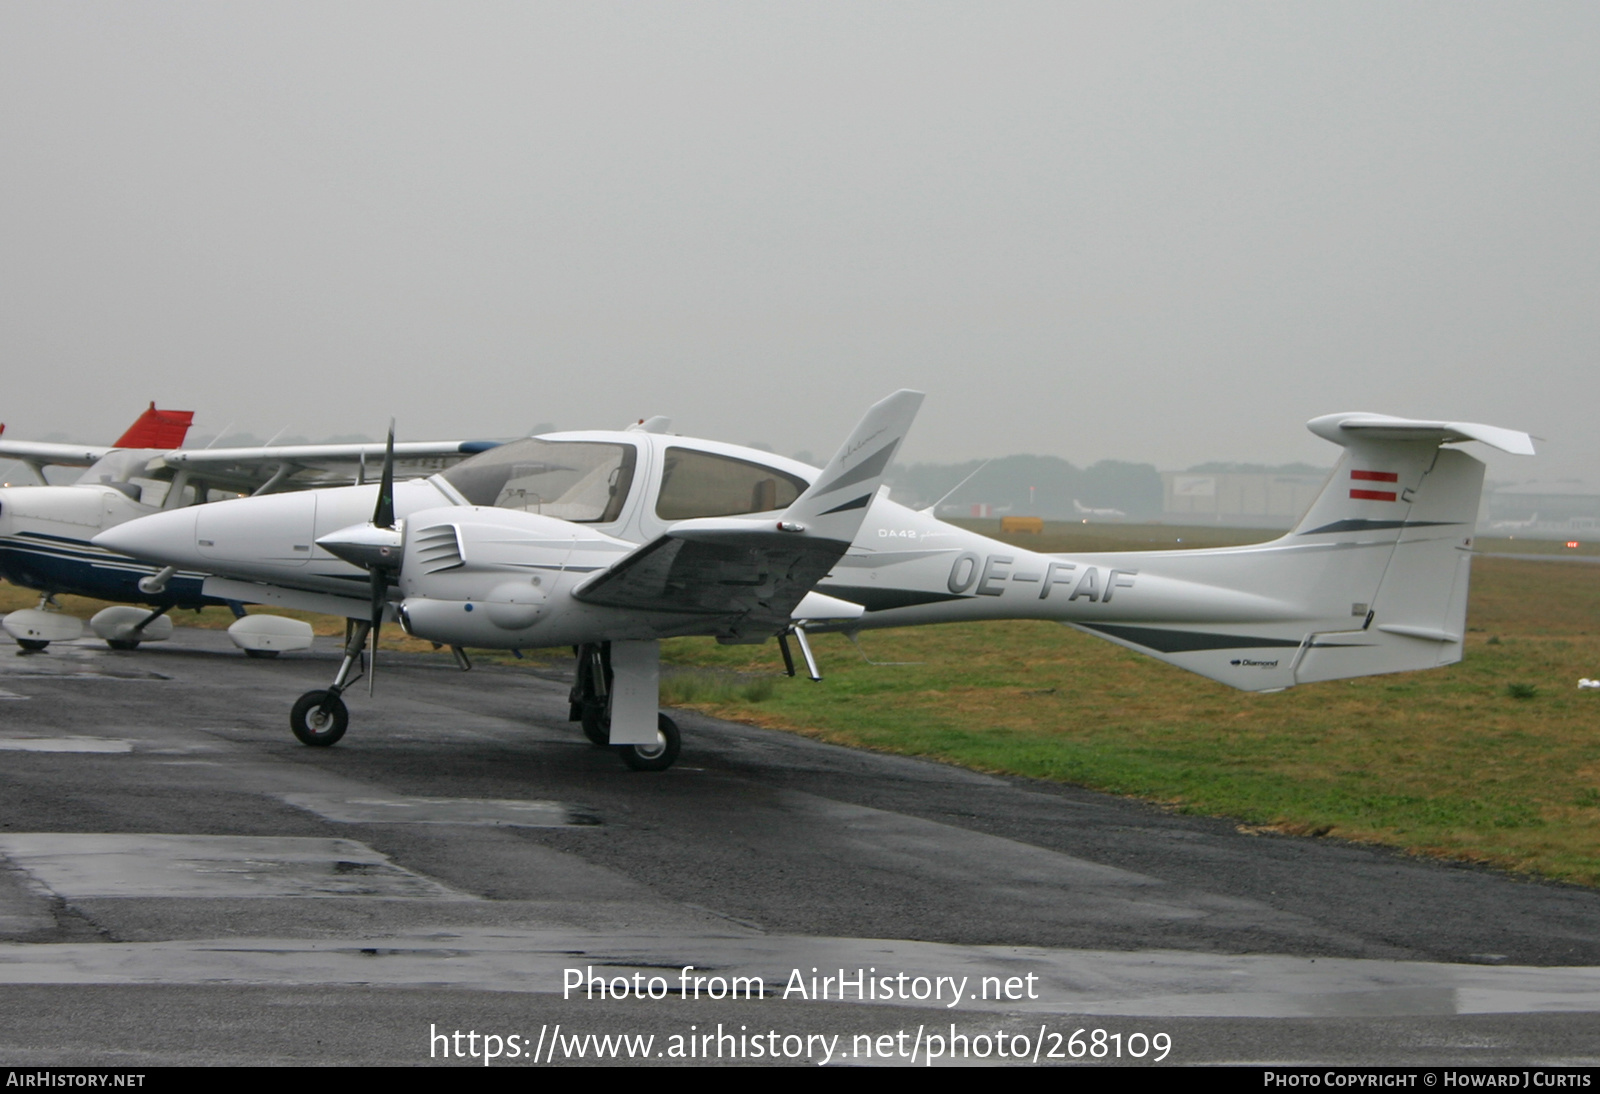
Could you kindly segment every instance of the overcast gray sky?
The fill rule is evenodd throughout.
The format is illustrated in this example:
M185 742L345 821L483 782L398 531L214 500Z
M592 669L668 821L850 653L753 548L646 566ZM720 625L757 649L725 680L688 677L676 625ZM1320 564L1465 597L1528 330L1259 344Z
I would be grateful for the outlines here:
M7 3L0 5L0 413L10 436L110 441L147 401L199 411L196 429L379 434L392 414L406 437L517 435L540 421L587 429L668 413L683 433L829 452L867 404L900 385L930 393L905 456L938 461L1025 452L1185 466L1204 459L1331 461L1303 420L1346 408L1485 421L1544 436L1538 461L1495 461L1501 477L1600 476L1600 4L1586 3L690 3Z

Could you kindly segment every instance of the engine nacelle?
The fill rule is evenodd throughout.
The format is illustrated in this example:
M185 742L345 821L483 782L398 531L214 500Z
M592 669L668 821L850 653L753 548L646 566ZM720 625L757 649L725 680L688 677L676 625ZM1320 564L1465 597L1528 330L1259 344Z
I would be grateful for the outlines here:
M462 646L514 648L565 644L566 636L544 637L550 618L575 613L586 616L590 611L572 599L569 592L589 574L606 567L634 549L634 545L560 519L515 510L487 507L447 507L415 513L408 519L398 584L405 598L398 615L408 633L433 641Z

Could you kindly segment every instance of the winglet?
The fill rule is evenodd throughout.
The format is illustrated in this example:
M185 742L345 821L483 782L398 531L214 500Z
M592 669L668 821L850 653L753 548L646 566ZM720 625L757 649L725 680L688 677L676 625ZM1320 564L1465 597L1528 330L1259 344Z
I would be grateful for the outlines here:
M797 499L784 514L784 523L801 525L812 536L851 542L923 400L923 393L904 388L872 406L811 487Z

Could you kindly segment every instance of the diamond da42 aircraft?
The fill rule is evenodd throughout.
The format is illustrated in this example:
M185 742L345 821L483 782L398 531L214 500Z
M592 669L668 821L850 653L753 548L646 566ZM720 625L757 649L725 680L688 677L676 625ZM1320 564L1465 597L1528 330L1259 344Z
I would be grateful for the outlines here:
M73 594L124 603L103 609L89 623L91 629L115 649L132 649L142 642L164 640L173 632L168 610L228 602L240 617L228 631L234 643L255 657L310 646L311 628L299 621L260 614L245 616L238 603L203 595L201 572L177 567L158 568L89 542L100 531L142 516L205 503L209 498L303 489L375 478L386 451L383 442L182 449L194 412L157 409L153 402L112 446L93 446L0 439L0 459L12 458L28 465L41 484L0 487L0 578L41 593L39 607L8 613L0 626L26 650L43 650L52 641L72 641L82 636L83 622L54 608L54 595ZM395 446L396 475L406 477L430 474L487 448L494 442L428 441ZM45 467L83 468L72 484L51 486L45 476Z
M615 745L633 768L664 770L679 752L677 727L658 711L658 642L667 636L706 635L727 643L758 643L777 636L792 674L791 636L813 680L819 678L806 633L1008 618L1055 620L1245 691L1267 691L1315 681L1436 667L1461 657L1472 541L1484 465L1452 444L1476 440L1512 453L1532 454L1527 434L1485 425L1347 413L1316 418L1308 428L1345 450L1326 486L1296 527L1272 542L1235 548L1062 555L1031 553L891 501L881 482L923 398L902 390L873 406L822 471L766 452L667 434L661 418L618 432L559 433L511 442L423 480L253 498L145 517L100 534L96 544L159 563L208 571L207 594L343 614L349 619L344 659L330 688L303 694L290 715L294 734L309 745L332 745L349 724L342 693L364 668L366 642L386 619L397 618L408 633L457 649L575 646L579 657L571 714L595 743Z

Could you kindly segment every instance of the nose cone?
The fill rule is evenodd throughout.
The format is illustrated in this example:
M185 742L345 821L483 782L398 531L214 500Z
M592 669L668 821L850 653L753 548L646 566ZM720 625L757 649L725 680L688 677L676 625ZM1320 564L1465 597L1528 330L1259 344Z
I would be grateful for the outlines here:
M381 528L371 523L364 523L350 526L319 537L316 544L337 557L358 566L398 570L401 565L403 534L400 528Z
M165 566L194 567L200 562L196 541L196 508L185 508L154 514L129 521L102 532L93 538L92 543L108 550Z

